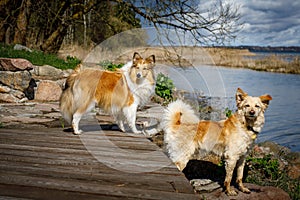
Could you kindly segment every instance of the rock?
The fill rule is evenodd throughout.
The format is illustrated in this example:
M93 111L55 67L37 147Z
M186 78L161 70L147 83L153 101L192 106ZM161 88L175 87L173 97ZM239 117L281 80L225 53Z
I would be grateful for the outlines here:
M44 76L48 77L52 80L55 80L65 77L65 75L63 71L54 67L47 65L43 65L45 66L35 66L33 72L36 76Z
M16 90L12 89L7 86L1 85L0 83L0 102L11 103L17 103L21 101L28 100L27 97L25 100L24 97L25 97L24 93L18 90Z
M265 141L267 142L260 143L259 146L261 153L259 154L264 155L271 154L278 158L280 162L279 161L280 166L284 166L280 168L284 168L286 166L288 167L285 170L288 174L290 178L295 179L296 179L300 178L300 152L291 152L291 150L286 147L281 146L275 143L270 141Z
M222 189L219 189L212 192L206 193L202 193L201 195L202 199L211 200L217 199L222 200L229 200L233 199L240 200L253 200L251 199L260 200L289 200L290 198L288 194L286 192L279 188L268 186L257 186L259 185L245 183L244 185L248 188L250 189L251 193L249 194L243 193L239 191L237 196L227 196Z
M24 50L30 52L31 52L33 51L29 48L20 44L15 44L14 46L14 50Z
M39 101L58 101L61 95L62 91L61 87L55 82L53 81L48 80L44 80L39 83L36 93L35 98L35 99Z
M0 93L0 103L15 103L19 101L19 99L13 95L8 93Z
M288 165L288 175L293 179L298 179L299 181L300 175L300 152L291 152L286 155L285 154L285 158L289 164Z
M31 81L31 76L30 72L26 71L19 71L15 72L7 71L0 71L0 83L13 89L24 91L29 85L30 79Z
M282 154L290 153L289 152L291 151L288 148L281 146L275 143L270 141L265 141L267 142L263 142L259 144L259 148L260 146L264 154L283 155Z
M8 87L0 84L0 93L8 93L12 90Z
M191 181L190 179L190 184L193 186L194 190L198 192L198 193L202 193L204 192L208 193L213 191L222 187L218 182L215 182L209 179L192 179Z
M11 90L10 93L11 94L15 97L17 97L19 99L23 99L25 97L24 93L18 90Z
M10 71L14 72L17 71L21 71L28 70L28 71L33 69L33 66L31 62L25 59L17 58L0 58L0 71Z

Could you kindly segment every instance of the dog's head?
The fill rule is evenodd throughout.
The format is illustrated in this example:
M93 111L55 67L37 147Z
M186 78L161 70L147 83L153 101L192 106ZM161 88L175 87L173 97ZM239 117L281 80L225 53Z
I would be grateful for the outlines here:
M259 116L264 113L269 104L269 101L273 99L272 98L270 95L266 94L259 97L254 97L250 96L242 90L243 89L238 88L236 94L236 102L238 110L238 111L242 112L242 113L246 118L251 119L255 119Z
M130 76L133 81L136 82L143 79L153 79L153 68L155 65L155 57L156 56L152 55L144 59L141 57L139 53L135 52L133 56L133 63L131 68L130 69Z

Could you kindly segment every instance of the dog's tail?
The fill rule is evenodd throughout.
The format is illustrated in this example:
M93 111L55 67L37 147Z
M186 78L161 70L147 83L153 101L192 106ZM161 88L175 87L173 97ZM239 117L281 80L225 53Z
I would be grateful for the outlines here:
M60 111L62 115L63 118L70 124L71 124L75 108L74 102L73 87L75 83L76 79L78 75L81 70L81 65L78 65L74 70L72 74L70 74L68 78L66 80L64 89L60 98Z
M198 117L195 113L191 106L185 103L181 100L177 100L169 104L164 113L162 124L162 126L165 130L168 129L172 132L176 131L176 130L182 123L186 124L190 123L191 124L195 124L199 122L199 118Z

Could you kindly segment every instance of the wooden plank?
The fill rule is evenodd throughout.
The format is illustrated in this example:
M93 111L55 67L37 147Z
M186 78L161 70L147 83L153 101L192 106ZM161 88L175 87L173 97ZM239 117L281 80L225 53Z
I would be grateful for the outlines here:
M127 188L122 185L113 185L101 184L101 182L97 181L76 180L74 179L70 180L60 179L59 178L39 177L30 176L18 174L7 173L5 174L0 174L0 183L3 184L19 185L26 186L45 188L60 190L93 194L97 194L116 197L125 198L150 199L196 199L197 196L183 193L170 192L153 190L146 190L138 188ZM132 177L133 179L136 177Z
M93 130L86 132L84 136L75 136L62 133L61 129L18 130L6 129L0 129L0 196L21 198L62 199L141 199L192 199L199 198L194 193L188 181L181 172L179 172L162 151L154 144L141 135L127 134L112 131L98 132ZM49 192L54 196L43 196Z
M23 144L30 143L31 140L33 145L46 145L48 146L52 144L57 145L67 146L69 148L78 148L77 144L82 148L82 139L84 139L89 145L102 146L106 144L105 142L109 142L121 148L127 149L150 150L156 150L160 148L155 145L145 145L145 137L137 137L129 136L128 137L126 133L122 133L122 136L117 137L113 135L96 134L92 132L88 133L87 132L88 136L80 136L82 137L72 135L67 137L58 135L54 136L47 136L44 134L39 137L37 135L30 132L25 132L21 134L4 133L0 131L0 139L2 142L11 143L18 141L18 143L23 142ZM45 136L49 139L45 140ZM15 136L18 135L18 137Z
M0 190L1 192L0 199L11 200L26 200L33 199L54 200L97 200L101 199L110 200L120 200L120 197L114 197L109 195L91 194L79 192L60 190L46 188L27 186L14 185L4 184L0 184ZM130 200L134 200L137 198L131 198L127 197L126 199Z
M1 143L14 144L14 143L21 144L27 144L33 146L45 146L54 147L59 146L57 147L65 148L82 149L83 145L82 144L83 140L77 140L69 139L63 140L60 138L52 138L48 137L49 141L45 141L45 138L32 136L20 137L16 137L12 135L5 135L1 133L0 134L0 139ZM145 145L145 141L135 141L135 139L118 140L112 140L109 138L103 139L102 140L100 136L96 138L87 138L83 141L86 142L91 146L111 146L113 145L120 148L127 149L143 150L147 151L152 150L157 150L160 148L159 147L151 145Z
M4 161L0 161L0 171L4 171L7 173L17 173L26 174L32 176L39 176L57 178L68 179L72 178L73 179L83 180L82 179L94 181L100 181L104 184L123 185L130 188L134 188L147 189L161 191L167 191L171 192L175 190L182 193L190 193L191 189L188 184L188 182L182 182L182 176L175 175L157 174L147 174L141 173L137 174L123 173L117 173L107 169L101 170L90 169L82 170L75 170L70 166L57 167L53 166L41 165L36 165L32 163L23 163L20 167L19 163L15 163ZM133 180L134 175L138 175L138 179Z

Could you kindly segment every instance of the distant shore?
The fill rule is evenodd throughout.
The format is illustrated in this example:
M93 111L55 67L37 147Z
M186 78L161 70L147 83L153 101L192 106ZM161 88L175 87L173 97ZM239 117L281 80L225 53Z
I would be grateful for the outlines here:
M197 47L153 47L149 47L144 50L143 54L153 54L156 56L157 62L162 64L179 66L184 67L201 65L211 65L228 67L233 68L243 68L255 70L260 71L296 74L300 74L300 55L295 57L290 61L286 61L283 56L277 53L273 54L269 52L265 57L256 58L258 54L254 52L249 51L249 49L229 48L213 47L215 48L205 47L207 48ZM116 60L119 62L123 62L127 59L130 59L132 52L121 56Z
M145 56L153 54L155 55L157 63L170 66L177 66L184 67L204 65L208 65L221 66L233 68L242 68L260 71L295 74L300 74L300 52L298 56L294 56L292 60L288 61L280 54L280 48L274 49L274 55L269 47L262 49L258 47L254 48L240 47L188 47L190 46L182 47L164 47L160 46L158 47L151 47L119 48L111 50L96 48L87 55L76 55L76 48L75 46L73 52L65 52L65 55L70 55L75 54L73 56L84 58L85 62L96 63L108 60L117 63L125 63L132 59L132 55L136 51ZM264 50L268 55L258 58L259 52L260 50Z

